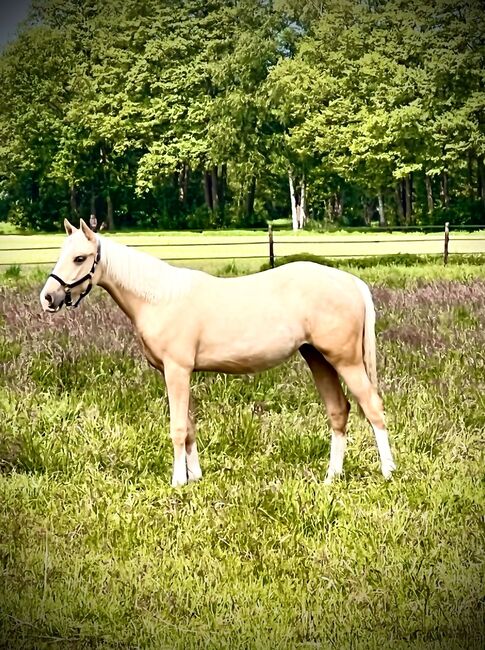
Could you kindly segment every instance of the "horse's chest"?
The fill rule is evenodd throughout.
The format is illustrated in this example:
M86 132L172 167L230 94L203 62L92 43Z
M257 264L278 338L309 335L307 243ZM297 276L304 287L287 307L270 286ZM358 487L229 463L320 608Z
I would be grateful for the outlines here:
M197 341L197 339L190 322L177 320L176 319L170 320L165 318L156 323L138 329L138 335L141 341L144 353L149 363L162 371L166 357L185 366L192 365L194 356L194 351Z
M163 369L163 360L159 350L157 350L157 346L153 344L150 340L142 336L140 336L143 351L146 358L149 363L153 366L161 370Z

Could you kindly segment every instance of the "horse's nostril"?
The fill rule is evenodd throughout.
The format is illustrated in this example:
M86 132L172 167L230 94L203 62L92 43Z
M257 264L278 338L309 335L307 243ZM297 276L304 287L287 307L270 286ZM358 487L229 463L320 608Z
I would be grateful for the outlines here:
M53 299L52 295L48 293L49 294L45 294L45 298L48 304L51 305L52 305L53 301Z

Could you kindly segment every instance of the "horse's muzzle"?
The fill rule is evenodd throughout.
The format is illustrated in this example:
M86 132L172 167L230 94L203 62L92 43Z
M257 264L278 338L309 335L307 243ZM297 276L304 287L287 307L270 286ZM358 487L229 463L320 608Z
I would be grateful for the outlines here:
M43 310L51 313L59 311L64 304L66 295L64 289L60 288L58 290L42 292L40 299L41 305Z

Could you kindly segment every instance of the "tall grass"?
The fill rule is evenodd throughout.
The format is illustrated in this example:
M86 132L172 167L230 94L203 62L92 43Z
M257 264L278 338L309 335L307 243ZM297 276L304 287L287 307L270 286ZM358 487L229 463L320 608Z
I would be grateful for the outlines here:
M379 372L398 469L392 482L383 481L369 426L352 414L344 477L329 488L322 481L329 458L329 433L324 413L303 362L298 357L276 370L252 377L203 374L194 377L203 481L175 490L169 486L172 456L165 391L161 378L146 365L125 316L100 292L94 292L79 310L46 317L38 312L38 287L10 281L0 292L0 563L0 646L11 648L481 648L485 640L484 454L485 406L485 281L456 271L456 279L424 281L411 283L402 271L380 269L373 279L378 316Z

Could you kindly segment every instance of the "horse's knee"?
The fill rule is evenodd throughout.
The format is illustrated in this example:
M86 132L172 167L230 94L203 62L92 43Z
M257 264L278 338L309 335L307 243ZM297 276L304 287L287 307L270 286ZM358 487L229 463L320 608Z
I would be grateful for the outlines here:
M342 404L337 407L333 407L328 409L328 415L331 427L334 432L345 433L345 431L348 419L348 415L350 410L350 404L346 399Z
M185 446L187 438L187 427L176 427L171 430L170 435L174 447Z

